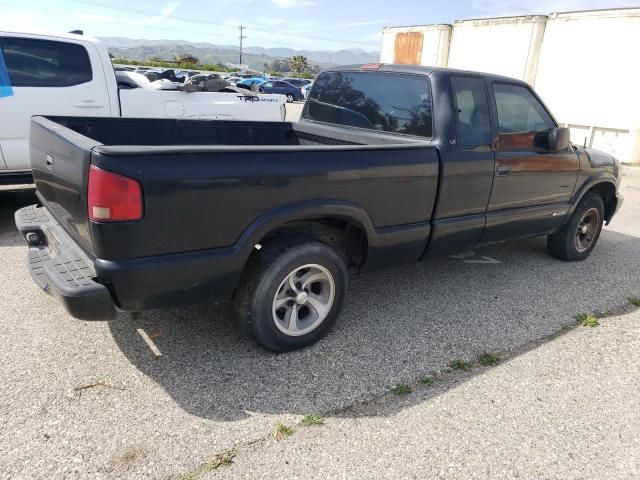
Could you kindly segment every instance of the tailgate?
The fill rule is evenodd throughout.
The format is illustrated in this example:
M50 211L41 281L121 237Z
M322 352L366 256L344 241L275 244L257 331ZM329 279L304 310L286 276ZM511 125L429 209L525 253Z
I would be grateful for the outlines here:
M84 251L92 256L93 251L87 212L87 185L91 151L99 143L51 120L56 117L47 118L36 116L31 120L30 149L31 165L38 198L61 226L78 244Z

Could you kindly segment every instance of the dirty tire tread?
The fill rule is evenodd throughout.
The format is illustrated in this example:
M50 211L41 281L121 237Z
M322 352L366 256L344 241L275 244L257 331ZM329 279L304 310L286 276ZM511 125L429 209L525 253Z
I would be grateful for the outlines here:
M281 255L294 246L303 241L312 241L308 237L296 236L295 238L281 239L264 244L259 253L253 252L243 272L235 297L234 308L240 331L244 336L250 336L252 320L250 313L248 310L251 299L251 292L255 291L261 279L260 273L268 269ZM246 321L241 320L246 315Z
M547 246L549 254L554 257L566 261L580 261L587 258L595 247L599 239L602 229L603 223L601 223L593 241L589 248L584 252L579 252L575 245L575 233L582 217L587 210L591 208L597 208L600 214L600 219L604 219L604 204L602 199L597 193L588 193L581 201L570 218L565 225L556 232L547 237Z
M345 256L328 245L312 238L301 235L291 235L286 237L276 237L265 243L260 251L255 251L249 260L241 278L235 297L234 308L240 333L244 336L253 338L258 344L267 349L276 352L284 352L294 350L314 343L325 335L335 321L341 309L347 285L347 269ZM269 330L262 322L273 322L271 311L271 299L269 294L264 298L259 298L270 285L261 285L266 274L271 274L279 268L279 263L286 259L290 251L300 249L315 249L331 257L337 270L333 272L336 285L335 300L328 318L315 330L295 339L282 339L276 332L275 339L265 334L265 330ZM264 312L265 302L268 302L268 319L264 317L260 318L260 311ZM263 309L258 308L261 302Z

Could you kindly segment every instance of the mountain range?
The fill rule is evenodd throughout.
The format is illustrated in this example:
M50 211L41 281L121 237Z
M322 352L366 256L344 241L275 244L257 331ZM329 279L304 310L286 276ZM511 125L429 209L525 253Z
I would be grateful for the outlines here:
M230 45L219 45L203 42L192 42L177 40L157 40L133 39L122 37L99 37L114 57L138 60L147 60L152 57L158 57L169 60L173 59L176 55L189 54L193 55L199 59L201 63L217 64L238 63L238 46ZM325 67L336 65L370 63L378 61L380 53L373 51L367 51L360 49L348 49L332 51L297 50L286 48L268 48L249 46L243 49L243 63L249 65L252 69L262 70L265 63L270 63L275 59L289 58L295 55L303 55L312 63Z

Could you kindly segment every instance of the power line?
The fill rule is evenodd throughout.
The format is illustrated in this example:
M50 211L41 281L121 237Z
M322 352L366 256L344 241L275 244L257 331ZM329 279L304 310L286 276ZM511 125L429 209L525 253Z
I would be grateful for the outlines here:
M378 45L378 42L370 42L359 40L352 40L304 35L280 31L274 31L265 29L258 27L252 27L253 31L269 34L316 40L345 43L351 43L367 45ZM128 12L146 16L158 16L157 12L152 12L145 10L129 7L113 6L115 5L97 0L70 0L74 2L95 6L111 10ZM165 18L190 23L195 23L199 24L221 26L229 28L228 24L188 17L185 17L173 14L169 14Z
M239 26L240 34L239 38L240 42L239 55L239 65L242 65L243 45L243 40L247 37L243 35L243 31L248 27L244 26Z

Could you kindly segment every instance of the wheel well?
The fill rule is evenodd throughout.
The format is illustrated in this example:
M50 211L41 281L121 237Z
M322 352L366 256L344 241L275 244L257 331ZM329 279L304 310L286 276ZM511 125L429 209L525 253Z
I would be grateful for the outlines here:
M288 234L300 234L318 240L331 246L344 254L348 260L348 267L358 269L365 259L367 250L367 237L365 231L359 224L338 218L319 218L321 219L299 220L286 223L268 233L259 243L263 243Z
M588 190L588 192L592 192L598 195L602 198L604 204L605 212L605 220L608 222L611 218L615 210L615 186L611 183L607 182L603 182L595 185Z

